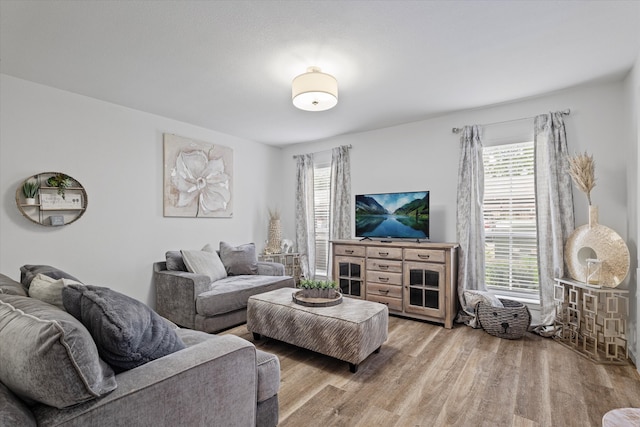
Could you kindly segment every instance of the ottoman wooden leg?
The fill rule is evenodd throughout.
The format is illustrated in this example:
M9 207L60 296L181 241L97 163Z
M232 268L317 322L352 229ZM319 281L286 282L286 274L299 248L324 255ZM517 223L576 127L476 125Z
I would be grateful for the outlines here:
M261 334L253 332L253 338L256 340L260 340L261 338Z
M358 369L358 364L349 363L350 371L352 373L357 373Z

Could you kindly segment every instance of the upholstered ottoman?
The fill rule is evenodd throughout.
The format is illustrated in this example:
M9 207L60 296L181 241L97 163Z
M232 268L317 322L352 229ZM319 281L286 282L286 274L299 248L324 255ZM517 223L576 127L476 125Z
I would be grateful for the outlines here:
M348 362L352 373L357 372L358 365L374 352L378 352L387 338L388 326L388 310L386 305L378 303L345 297L342 303L331 307L308 307L296 304L292 299L292 295L298 289L290 288L283 288L249 297L247 309L247 328L257 340L262 335Z

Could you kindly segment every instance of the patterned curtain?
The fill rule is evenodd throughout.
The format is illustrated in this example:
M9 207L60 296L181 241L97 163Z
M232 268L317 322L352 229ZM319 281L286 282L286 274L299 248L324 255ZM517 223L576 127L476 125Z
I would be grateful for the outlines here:
M463 311L458 315L458 320L475 327L475 318L472 307L467 307L464 296L464 290L477 290L486 291L486 286L484 282L485 270L485 241L483 211L484 183L484 172L480 128L476 125L464 127L460 141L461 149L458 172L457 201L457 224L456 233L459 244L458 295Z
M297 183L295 201L296 228L295 232L296 246L299 253L302 273L306 279L314 279L315 275L315 241L314 218L314 179L313 154L296 155L297 167Z
M331 167L330 190L330 217L329 240L348 239L352 238L351 222L351 190L350 167L350 146L333 147L332 154ZM333 277L331 248L327 266L327 277Z
M534 329L542 335L551 334L555 315L553 295L554 287L554 278L563 277L565 269L564 260L564 244L574 228L573 197L568 162L568 153L565 129L561 111L537 116L534 121L535 135L536 214L537 218L539 283L541 311L540 325Z

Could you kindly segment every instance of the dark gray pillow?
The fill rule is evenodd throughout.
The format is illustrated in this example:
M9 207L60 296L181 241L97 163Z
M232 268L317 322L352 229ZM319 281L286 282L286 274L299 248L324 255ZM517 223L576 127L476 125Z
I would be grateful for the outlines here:
M256 252L254 243L250 243L238 246L232 246L225 242L220 242L220 258L225 267L228 275L254 275L258 273L258 266Z
M68 285L62 292L64 307L69 313L82 322L92 335L102 359L109 364L117 372L131 369L185 348L184 344L173 329L156 313L143 303L106 287L74 285Z
M172 271L188 271L182 256L181 251L167 251L165 255L166 259L166 266L167 270Z
M30 404L35 401L58 408L63 408L87 401L110 392L117 386L112 369L100 359L93 339L85 327L76 319L68 313L42 301L28 297L13 295L0 294L0 381Z
M32 280L37 274L41 273L47 276L57 280L62 278L69 279L82 283L82 281L67 273L54 267L47 265L25 265L20 267L21 275L21 283L28 289Z

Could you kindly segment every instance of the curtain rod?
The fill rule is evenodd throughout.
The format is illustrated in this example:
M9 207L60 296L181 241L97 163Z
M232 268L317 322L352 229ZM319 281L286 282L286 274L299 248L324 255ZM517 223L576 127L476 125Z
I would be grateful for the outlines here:
M481 126L487 126L500 124L512 122L517 121L526 120L535 118L535 116L531 116L533 117L527 117L503 121L484 124ZM452 127L452 132L457 134L458 133L463 130L461 129L463 128L458 128L454 127L453 129ZM570 113L570 109L565 109L564 111L560 111L562 115L569 115Z
M317 154L333 150L331 149L327 149L329 150L323 150L318 152L310 153L305 153L308 154ZM352 146L351 144L347 144L349 145L344 145L339 147L346 147L350 149L352 148ZM303 154L299 154L297 155L293 155L293 157L294 159Z

